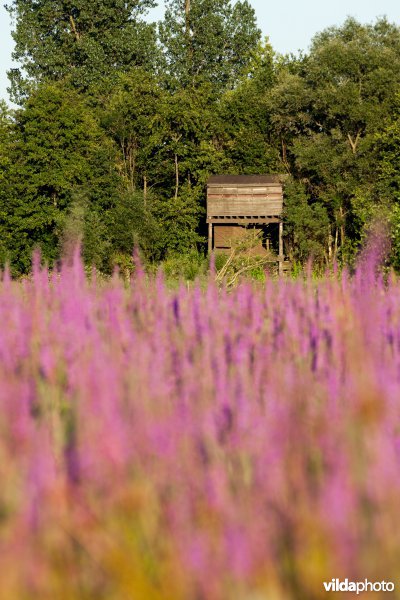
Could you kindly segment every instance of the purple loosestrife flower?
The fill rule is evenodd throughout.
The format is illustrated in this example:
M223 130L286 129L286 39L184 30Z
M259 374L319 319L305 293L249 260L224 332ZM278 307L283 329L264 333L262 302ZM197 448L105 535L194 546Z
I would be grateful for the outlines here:
M32 278L17 283L4 273L0 285L0 477L0 567L6 576L0 582L1 598L79 597L83 589L88 600L122 597L227 600L239 597L295 598L295 589L305 597L320 597L321 582L337 575L390 579L397 573L400 550L400 528L398 524L400 443L400 283L393 277L387 283L375 275L383 252L361 257L354 277L347 272L330 274L322 281L267 280L264 288L243 283L231 290L219 289L211 275L207 285L168 291L161 273L151 279L138 262L128 290L117 275L105 282L99 277L87 279L77 250L69 264L50 274L36 255ZM19 568L24 547L35 557Z

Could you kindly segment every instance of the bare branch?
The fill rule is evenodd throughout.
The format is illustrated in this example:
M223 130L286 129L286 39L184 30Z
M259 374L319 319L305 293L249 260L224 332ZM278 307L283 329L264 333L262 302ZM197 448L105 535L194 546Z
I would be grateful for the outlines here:
M71 14L69 18L70 22L72 31L75 37L76 41L79 41L81 36L78 30L77 29L75 21L72 15Z

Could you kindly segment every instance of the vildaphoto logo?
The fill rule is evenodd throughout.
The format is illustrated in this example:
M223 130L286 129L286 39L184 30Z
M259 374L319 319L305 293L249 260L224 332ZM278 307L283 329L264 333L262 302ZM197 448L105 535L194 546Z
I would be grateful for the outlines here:
M324 582L323 584L326 592L355 592L357 595L366 592L393 592L395 589L395 583L383 581L379 582L371 582L366 579L364 581L354 582L347 579L343 580L333 579L329 582Z

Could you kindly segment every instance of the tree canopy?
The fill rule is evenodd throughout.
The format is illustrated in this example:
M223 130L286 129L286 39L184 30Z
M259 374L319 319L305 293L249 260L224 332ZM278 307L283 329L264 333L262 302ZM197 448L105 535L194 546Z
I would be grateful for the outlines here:
M14 0L7 8L16 24L13 34L15 42L14 60L21 65L10 72L12 90L16 99L22 99L29 91L29 83L61 80L68 77L72 85L84 91L96 86L96 92L101 94L101 86L106 86L107 80L135 65L145 66L150 69L154 68L157 52L155 26L146 22L143 18L148 10L155 6L155 0L67 0Z
M166 12L164 21L160 24L160 39L164 49L167 72L175 87L193 85L197 82L211 82L218 91L235 86L245 72L260 39L261 31L257 28L255 13L247 0L239 1L234 4L229 0L166 0Z
M204 252L205 183L212 173L252 174L263 173L285 173L285 247L287 256L302 263L312 257L317 264L352 261L373 218L385 218L392 228L394 264L400 267L400 137L399 132L400 28L383 18L365 26L352 19L317 34L308 53L286 56L277 55L267 40L262 42L253 9L246 0L234 3L228 0L167 0L164 20L158 26L145 20L146 13L154 4L153 0L61 2L57 0L14 0L9 8L15 19L16 60L19 66L10 74L12 88L22 107L13 112L0 105L0 199L1 261L10 260L16 273L27 272L33 247L40 246L47 261L57 261L69 239L82 238L85 261L110 272L114 264L130 267L132 246L138 244L146 261Z

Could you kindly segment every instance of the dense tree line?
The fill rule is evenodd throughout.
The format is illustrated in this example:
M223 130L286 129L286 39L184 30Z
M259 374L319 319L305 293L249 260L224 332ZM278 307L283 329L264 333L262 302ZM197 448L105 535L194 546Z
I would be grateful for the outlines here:
M139 245L146 260L156 262L170 256L204 252L205 182L212 173L285 173L286 254L301 262L312 256L317 264L351 260L375 216L386 219L392 230L394 264L400 266L400 28L381 18L371 25L361 25L352 18L315 36L308 53L295 56L277 56L267 41L262 41L255 14L247 0L232 3L228 0L167 0L164 22L150 25L145 19L146 11L155 4L152 0L108 1L14 0L8 8L14 18L15 58L21 67L10 72L12 98L21 107L12 111L0 104L0 262L10 261L15 274L29 271L33 247L40 246L44 257L52 264L80 238L85 259L107 272L116 264L129 267L133 245Z

